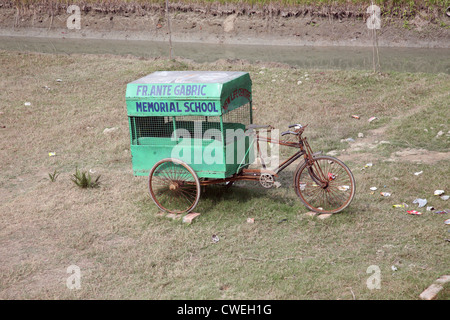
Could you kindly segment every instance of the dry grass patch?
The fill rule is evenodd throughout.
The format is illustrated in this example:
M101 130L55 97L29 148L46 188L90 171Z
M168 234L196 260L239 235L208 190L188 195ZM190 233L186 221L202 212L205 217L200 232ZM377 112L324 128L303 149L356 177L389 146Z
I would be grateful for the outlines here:
M424 110L444 107L447 102L438 98L449 91L449 75L391 73L379 75L358 71L323 71L244 64L197 64L179 60L143 59L109 56L0 53L1 86L0 107L1 140L0 215L0 298L110 299L119 298L170 299L350 299L415 299L437 277L449 273L446 229L443 216L427 213L422 216L412 216L391 207L396 202L411 202L416 197L430 197L435 189L450 190L446 177L446 163L426 164L385 163L383 153L370 169L361 170L379 149L348 158L348 164L355 174L358 189L356 199L346 211L324 220L304 216L307 211L296 197L292 188L292 171L283 172L279 189L264 190L254 183L240 183L226 191L219 186L212 186L202 195L198 210L202 214L191 226L157 216L158 210L147 194L146 179L133 177L129 147L129 133L125 104L125 88L127 83L157 70L245 70L250 72L254 87L255 123L274 125L283 130L289 123L298 122L311 125L306 132L314 150L342 150L349 145L339 141L355 134L384 126L396 129L394 118L420 103ZM80 189L69 180L76 167L102 176L100 188ZM366 285L367 267L378 264L382 272L382 290L369 290ZM67 266L78 265L82 273L80 291L66 288ZM369 192L372 184L394 191L390 199ZM48 172L61 172L55 182L48 181ZM433 198L432 205L444 207L446 203ZM380 121L369 124L366 119L376 115ZM104 128L118 127L111 134L103 134ZM386 153L402 150L394 143ZM212 234L217 234L221 240L215 244L211 241ZM418 178L410 173L421 170L425 172ZM361 120L351 119L351 114L361 114ZM256 219L252 225L246 222L248 217ZM391 265L396 265L399 271L391 272Z

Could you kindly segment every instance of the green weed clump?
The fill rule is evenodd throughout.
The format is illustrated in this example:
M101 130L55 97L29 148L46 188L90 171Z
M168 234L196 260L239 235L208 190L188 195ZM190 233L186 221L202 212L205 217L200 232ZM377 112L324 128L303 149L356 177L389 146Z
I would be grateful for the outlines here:
M83 188L95 188L99 187L100 183L99 179L100 179L101 175L97 176L97 177L94 181L90 174L91 173L84 171L82 172L76 168L76 172L72 175L72 179L71 179L78 187Z
M48 173L49 177L49 179L51 182L55 182L60 173L58 173L56 169L55 169L53 173Z

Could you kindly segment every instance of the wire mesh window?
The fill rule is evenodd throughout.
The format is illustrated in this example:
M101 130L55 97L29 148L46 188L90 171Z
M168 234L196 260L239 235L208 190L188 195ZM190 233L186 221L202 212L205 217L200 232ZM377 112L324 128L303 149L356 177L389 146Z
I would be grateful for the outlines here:
M227 113L222 116L223 117L224 129L227 124L239 123L245 126L251 124L251 121L252 122L250 109L251 107L250 103L248 103Z
M164 144L167 139L160 138L172 138L174 130L180 130L175 133L177 137L183 136L184 139L187 134L193 139L212 140L222 141L221 116L163 116L148 116L142 117L130 116L129 119L131 131L132 145ZM249 104L233 110L227 113L222 116L223 122L223 136L227 134L227 129L235 130L240 129L245 130L245 126L251 123L250 105Z

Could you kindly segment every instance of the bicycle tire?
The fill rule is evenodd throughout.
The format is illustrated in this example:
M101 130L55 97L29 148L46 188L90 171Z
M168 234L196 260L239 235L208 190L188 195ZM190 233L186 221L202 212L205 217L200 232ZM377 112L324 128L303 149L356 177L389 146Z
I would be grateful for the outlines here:
M340 160L336 158L328 156L314 156L312 165L310 166L305 162L298 167L294 176L294 186L297 195L306 207L314 212L323 213L337 213L343 210L349 206L353 199L355 194L356 186L354 177L350 169Z

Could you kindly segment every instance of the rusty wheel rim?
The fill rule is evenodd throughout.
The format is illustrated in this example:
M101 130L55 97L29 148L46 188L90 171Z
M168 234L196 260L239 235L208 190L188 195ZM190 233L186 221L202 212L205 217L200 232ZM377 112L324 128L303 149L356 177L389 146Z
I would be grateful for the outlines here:
M355 190L355 183L354 178L350 170L340 160L329 157L322 156L315 159L314 163L310 168L303 166L297 173L295 179L295 186L297 194L307 207L313 211L327 213L336 213L346 208L353 199Z
M149 176L149 190L152 199L161 210L172 213L184 213L189 212L195 208L199 200L200 192L200 184L196 173L186 164L176 159L165 159L158 162L152 169Z

